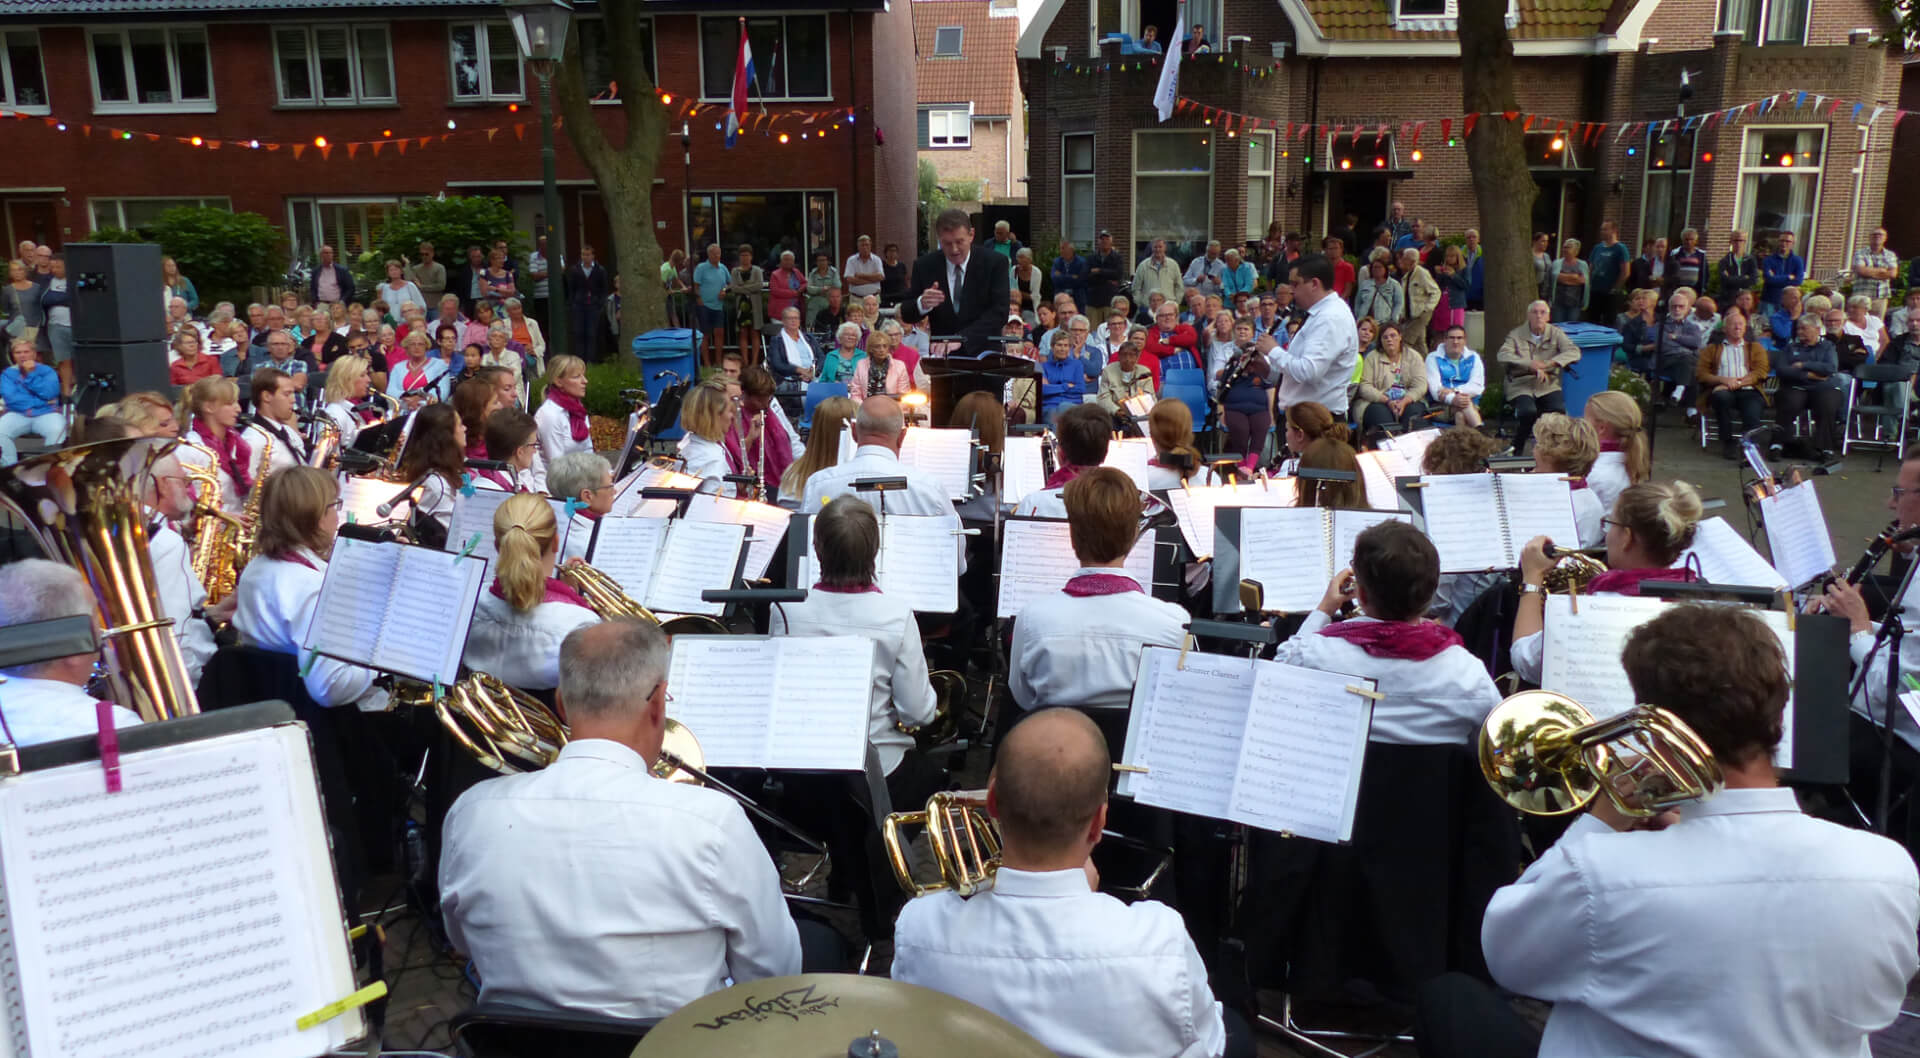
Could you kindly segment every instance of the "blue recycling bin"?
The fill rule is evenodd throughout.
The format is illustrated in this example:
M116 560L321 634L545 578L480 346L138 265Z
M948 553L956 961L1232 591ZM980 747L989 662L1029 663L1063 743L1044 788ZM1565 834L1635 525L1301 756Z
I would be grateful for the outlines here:
M1587 400L1592 396L1609 388L1609 381L1616 354L1624 340L1617 330L1602 325L1589 323L1567 323L1560 326L1581 352L1581 359L1564 370L1562 378L1562 387L1568 415L1582 416Z
M649 401L658 404L661 392L678 382L697 382L698 333L691 329L658 329L636 336L632 343ZM660 440L676 441L684 435L676 417L674 423L655 423L654 437Z

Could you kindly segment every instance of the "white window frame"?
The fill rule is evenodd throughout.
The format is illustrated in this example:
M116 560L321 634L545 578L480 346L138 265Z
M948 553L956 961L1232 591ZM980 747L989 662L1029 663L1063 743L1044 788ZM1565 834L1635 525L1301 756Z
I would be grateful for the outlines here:
M499 32L513 39L511 23L504 19L475 19L452 21L447 24L447 62L449 98L454 106L525 101L527 75L525 59L515 39L513 49L519 75L520 89L510 92L497 92L492 83L490 33ZM471 95L459 95L451 39L458 29L472 26L475 30L475 42L479 55L480 91Z
M1749 233L1749 237L1757 240L1752 218L1744 214L1750 203L1746 202L1745 185L1747 176L1786 172L1795 175L1811 173L1814 181L1807 231L1794 233L1796 237L1795 253L1808 262L1812 262L1817 237L1826 166L1832 146L1831 130L1826 124L1747 125L1739 145L1733 215L1736 227ZM1816 130L1820 135L1820 164L1805 169L1758 166L1747 166L1746 161L1746 136L1776 132L1795 132ZM1846 249L1847 261L1851 262L1851 249Z
M1649 239L1668 238L1670 251L1673 244L1665 231L1646 232L1647 210L1651 195L1652 177L1657 176L1677 182L1681 170L1654 166L1655 152L1654 145L1658 136L1658 127L1649 127L1640 145L1642 170L1642 180L1640 201L1639 246L1644 246ZM1694 190L1694 178L1698 168L1699 141L1696 132L1693 144L1693 154L1685 171L1685 189L1686 199L1682 212L1683 217L1691 218L1692 197Z
M749 97L754 103L791 102L832 102L834 90L832 48L832 19L826 11L802 12L781 12L772 13L760 12L755 13L741 12L751 19L779 18L783 20L798 18L820 18L823 24L823 38L827 43L824 59L826 82L825 94L814 96L799 96L791 95L756 97L750 92ZM738 15L729 13L701 11L695 22L700 99L703 103L729 103L729 96L706 96L704 37L702 27L705 20L712 18L735 19ZM788 38L783 27L783 54L779 57L782 67L787 65L784 43ZM758 68L768 57L755 55L755 64ZM789 87L792 81L789 75L785 80ZM731 71L733 59L728 60Z
M306 210L310 228L317 240L312 247L290 246L290 250L297 260L317 253L320 245L327 244L338 246L337 236L330 244L327 239L322 221L322 210L331 207L365 205L382 205L397 209L421 197L410 195L370 195L358 196L345 195L341 196L298 196L286 198L288 226L287 233L291 244L300 230L297 210ZM339 260L351 270L354 266L344 250L339 250Z
M638 21L646 23L649 29L648 37L649 51L646 65L653 71L652 76L655 89L660 89L658 82L658 51L657 24L653 16L644 16ZM582 15L575 15L576 27L587 22L605 23L605 16L596 14ZM621 100L617 97L611 98L590 98L590 104L596 106L620 106Z
M964 54L964 26L940 26L935 29L933 58L961 58ZM940 45L941 35L949 32L955 33L957 37L954 48L950 50L941 50Z
M972 103L960 104L941 104L924 107L928 114L928 150L965 150L971 148ZM936 142L935 120L941 118L949 122L958 120L963 130L962 137L956 140L950 127L948 133L948 143Z
M1399 31L1412 32L1455 32L1458 27L1458 0L1446 0L1443 14L1425 14L1403 15L1401 11L1401 0L1390 0L1394 28ZM1517 0L1509 0L1505 19L1508 30L1517 27L1519 20Z
M85 42L95 114L148 113L211 113L217 109L217 89L213 75L211 41L203 24L145 24L88 28ZM174 99L166 103L144 103L132 97L139 92L134 70L129 35L133 30L160 30L166 33L170 89ZM196 29L207 42L207 73L208 97L204 100L181 101L180 96L180 74L175 33ZM130 99L124 101L103 101L94 45L97 38L114 35L119 38L123 65Z
M170 195L166 196L106 196L89 198L87 216L89 223L89 232L97 231L104 227L127 228L125 207L127 203L165 201L179 205L196 204L202 207L220 208L231 212L233 207L229 195ZM107 225L100 224L99 210L110 207L113 211L112 223Z
M38 29L33 27L0 27L0 104L15 112L38 115L50 114L50 86L47 82L46 53L40 39ZM34 47L39 50L43 99L41 103L25 105L18 104L7 35L12 33L31 34L34 38Z
M1810 37L1813 0L1806 0L1802 23L1796 40L1768 41L1766 29L1774 0L1752 0L1756 7L1755 30L1751 39L1747 39L1745 26L1727 26L1727 0L1716 0L1716 30L1723 32L1741 32L1743 43L1754 46L1797 47L1806 45Z
M1066 230L1069 216L1067 193L1068 185L1083 183L1090 193L1094 196L1095 212L1089 223L1092 230L1087 234L1091 236L1099 230L1097 207L1098 198L1096 174L1097 164L1097 152L1090 150L1090 157L1096 158L1096 168L1082 172L1070 172L1065 168L1068 155L1067 141L1079 137L1084 137L1097 146L1096 134L1092 132L1061 133L1061 204L1060 208L1061 226L1065 238L1074 238L1075 234Z
M393 33L388 23L318 23L314 24L273 25L270 29L273 45L274 74L278 106L304 108L346 107L393 104L397 102L397 87L393 57ZM349 67L352 83L352 98L330 98L322 95L315 33L322 29L341 29L347 33ZM298 32L304 35L309 76L313 89L313 97L309 99L288 98L284 75L281 33ZM368 95L362 80L361 32L375 29L385 35L387 80L390 91L385 97Z
M1275 133L1270 131L1256 131L1242 134L1242 138L1249 144L1247 173L1250 193L1252 186L1251 179L1266 178L1267 193L1260 207L1262 218L1256 227L1254 220L1254 195L1248 194L1247 222L1248 240L1264 239L1267 227L1273 220L1275 183L1277 170L1277 146ZM1254 168L1254 153L1250 147L1255 142L1265 142L1267 169Z
M1349 132L1342 132L1337 135L1330 131L1326 134L1314 171L1333 174L1362 172L1367 173L1392 173L1400 169L1397 153L1397 132L1390 130L1379 138L1385 142L1384 166L1361 169L1339 169L1335 162L1335 143L1338 138L1346 138L1355 145L1363 138L1375 139L1376 133L1364 130Z
M1139 149L1143 137L1200 134L1206 137L1204 144L1207 150L1208 167L1206 172L1208 213L1203 230L1210 234L1214 229L1215 184L1217 174L1215 130L1211 128L1184 128L1180 129L1134 129L1130 146L1132 151L1131 164L1129 234L1132 243L1139 243L1141 231L1138 219L1139 194L1138 181L1141 176L1199 178L1199 173L1179 171L1142 170L1139 165ZM1162 233L1154 232L1148 238L1163 238ZM1133 253L1131 245L1128 252Z
M1225 16L1224 0L1187 0L1185 6L1188 17L1186 24L1190 26L1196 13L1201 16L1199 21L1207 30L1207 38L1214 54L1224 53L1222 22ZM1119 0L1121 29L1137 41L1140 35L1140 0ZM1089 0L1088 7L1089 56L1100 56L1100 34L1098 24L1098 0ZM1157 41L1165 55L1168 45L1168 39L1162 38ZM1165 33L1171 36L1174 26L1159 27Z

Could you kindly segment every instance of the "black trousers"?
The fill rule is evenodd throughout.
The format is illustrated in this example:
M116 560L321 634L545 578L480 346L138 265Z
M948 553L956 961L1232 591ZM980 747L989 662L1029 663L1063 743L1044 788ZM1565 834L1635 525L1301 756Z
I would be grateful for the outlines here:
M1839 446L1838 420L1844 400L1842 392L1836 389L1812 390L1798 386L1782 385L1775 396L1776 421L1783 432L1790 433L1794 430L1794 421L1802 411L1811 411L1813 422L1812 434L1808 438L1815 447L1825 450L1837 450Z
M1564 392L1557 390L1537 397L1529 396L1515 396L1510 403L1517 421L1513 440L1513 450L1516 455L1521 453L1531 438L1534 425L1541 414L1566 412Z
M1455 972L1436 977L1421 987L1416 1000L1415 1031L1418 1052L1424 1058L1537 1058L1541 1035L1515 1012L1495 989L1474 977Z
M1708 405L1715 415L1723 444L1733 445L1738 441L1732 429L1733 413L1737 409L1741 422L1741 432L1748 432L1758 428L1761 423L1764 409L1764 399L1758 390L1750 388L1735 391L1723 388L1714 390L1708 397Z
M1423 422L1428 409L1425 402L1416 400L1406 405L1397 421L1389 405L1383 402L1369 403L1363 412L1361 426L1363 434L1375 428L1382 428L1397 422L1404 428L1411 430L1415 423Z

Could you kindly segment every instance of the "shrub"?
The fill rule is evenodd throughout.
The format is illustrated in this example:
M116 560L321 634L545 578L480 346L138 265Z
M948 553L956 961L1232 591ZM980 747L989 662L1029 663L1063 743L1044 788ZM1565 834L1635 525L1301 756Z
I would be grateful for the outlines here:
M1640 405L1644 414L1650 411L1652 396L1652 391L1647 379L1622 365L1615 365L1611 372L1609 379L1609 389L1626 393Z
M477 244L486 246L499 239L508 240L510 259L523 259L531 243L526 234L516 230L513 212L500 198L492 196L430 198L401 206L386 223L378 246L368 255L362 255L363 264L356 268L356 283L365 270L374 286L385 280L384 262L390 258L414 262L420 242L433 242L437 259L451 269L464 261L466 246Z
M95 228L85 241L96 243L142 243L152 241L149 237L133 230L115 227Z
M620 419L623 423L633 407L632 401L622 396L622 391L641 389L644 385L641 374L630 357L612 361L586 363L587 387L583 402L589 414ZM543 397L545 386L544 377L533 381L531 403L536 406Z
M165 210L144 233L161 245L163 253L174 258L182 274L194 282L203 306L227 299L244 305L250 299L253 287L269 285L279 278L286 242L283 232L262 215L214 208L183 206ZM100 232L94 232L94 241L104 241Z

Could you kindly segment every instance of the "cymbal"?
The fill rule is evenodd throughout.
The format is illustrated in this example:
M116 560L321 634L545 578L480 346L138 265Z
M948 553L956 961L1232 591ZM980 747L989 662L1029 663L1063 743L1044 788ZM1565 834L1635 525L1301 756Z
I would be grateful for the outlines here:
M985 1054L1003 1058L1051 1058L1051 1052L1007 1021L979 1007L940 992L879 977L844 974L803 974L744 983L695 1000L653 1028L633 1051L633 1058L759 1058L772 1055L794 1058L867 1058L866 1044L876 1029L885 1042L879 1053L891 1058L973 1058Z

